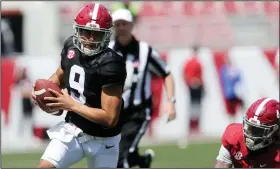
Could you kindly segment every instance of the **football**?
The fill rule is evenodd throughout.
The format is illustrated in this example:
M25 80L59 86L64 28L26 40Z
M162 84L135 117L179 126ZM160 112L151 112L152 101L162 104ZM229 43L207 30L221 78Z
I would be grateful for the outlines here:
M36 95L36 100L38 104L39 107L44 111L49 113L50 114L58 116L62 114L63 110L52 112L49 107L48 107L45 105L51 101L44 100L44 97L55 97L55 95L48 91L49 88L54 90L62 94L61 89L54 83L48 80L42 79L38 79L35 84L34 91L35 97Z

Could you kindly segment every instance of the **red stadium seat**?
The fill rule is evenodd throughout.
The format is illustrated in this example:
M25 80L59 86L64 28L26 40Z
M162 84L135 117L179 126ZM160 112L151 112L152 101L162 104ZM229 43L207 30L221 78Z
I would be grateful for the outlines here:
M190 1L185 1L187 2L182 2L183 4L183 14L186 15L190 16L194 15L194 9L195 11L194 6L194 2Z
M264 9L267 15L278 15L279 17L279 2L271 1L267 1L269 2L262 2L264 3L263 6L264 4Z
M139 13L139 15L143 17L148 16L155 16L156 14L154 7L154 5L152 3L148 2L143 2L143 4Z
M258 2L254 1L246 1L248 2L245 1L241 3L243 3L243 11L244 9L245 13L249 14L247 13L254 13L258 12L257 4L256 3Z
M206 1L202 3L204 4L203 5L200 11L200 14L210 14L215 13L216 9L217 11L216 5L218 4L213 1Z
M208 1L203 1L197 2L193 1L177 2L144 2L142 8L140 20L142 21L142 26L136 30L138 32L139 38L142 38L150 43L156 44L160 46L169 46L167 47L175 46L190 45L195 42L199 42L203 45L211 47L218 46L228 47L234 44L233 43L235 33L233 27L230 23L231 19L230 15L234 15L267 14L267 18L271 24L272 31L276 31L275 33L279 35L279 12L279 2L259 2L251 1L247 2L235 1L226 1L222 2Z
M237 13L237 6L235 2L233 1L225 1L224 4L224 8L226 13L230 14Z

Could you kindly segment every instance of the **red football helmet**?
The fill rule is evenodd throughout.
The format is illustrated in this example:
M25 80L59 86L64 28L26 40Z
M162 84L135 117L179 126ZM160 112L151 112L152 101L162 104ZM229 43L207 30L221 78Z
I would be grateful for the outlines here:
M96 54L107 48L110 41L111 33L112 35L113 27L112 18L110 13L103 5L95 3L91 3L86 5L79 11L74 20L74 25L75 33L73 38L73 42L76 47L83 53L88 56L91 56Z
M251 150L257 150L265 147L269 145L275 141L279 135L280 129L280 115L279 113L280 105L278 101L270 98L263 98L258 100L251 105L247 111L243 121L243 129L245 140L246 146Z

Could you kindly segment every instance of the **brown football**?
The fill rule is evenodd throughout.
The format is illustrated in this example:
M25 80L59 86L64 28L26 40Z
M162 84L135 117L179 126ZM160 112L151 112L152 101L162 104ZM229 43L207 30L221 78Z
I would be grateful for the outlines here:
M36 95L36 100L40 108L44 111L48 113L54 115L59 116L61 115L63 111L62 110L53 112L50 108L45 105L51 101L44 100L44 97L55 97L55 95L48 91L49 88L54 90L62 94L61 89L54 83L48 80L44 79L38 79L35 84L34 91L35 97Z

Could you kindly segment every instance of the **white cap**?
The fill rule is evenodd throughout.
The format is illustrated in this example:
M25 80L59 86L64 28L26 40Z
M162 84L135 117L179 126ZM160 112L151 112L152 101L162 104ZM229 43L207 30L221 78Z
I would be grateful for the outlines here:
M116 11L112 14L113 23L114 22L118 20L124 20L128 22L132 22L131 23L133 22L133 18L131 12L127 9L120 9Z

